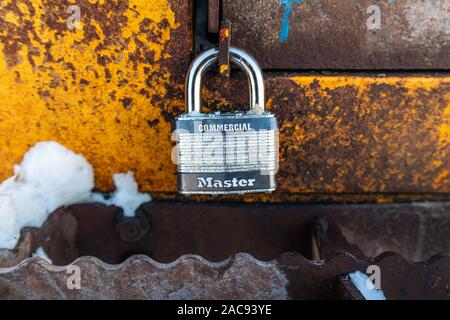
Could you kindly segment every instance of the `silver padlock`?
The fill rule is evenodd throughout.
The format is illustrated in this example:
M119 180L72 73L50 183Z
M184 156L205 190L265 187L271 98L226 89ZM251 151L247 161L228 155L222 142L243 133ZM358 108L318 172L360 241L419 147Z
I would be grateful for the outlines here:
M248 79L250 94L250 105L248 111L201 113L201 93L202 77L207 69L218 60L218 49L214 48L204 52L197 57L190 66L186 80L186 113L176 117L175 128L177 144L176 148L178 167L178 191L183 194L237 194L263 192L273 192L276 187L276 173L278 169L278 127L276 118L273 113L264 110L264 83L262 71L255 59L244 51L237 48L230 47L230 60L246 73Z

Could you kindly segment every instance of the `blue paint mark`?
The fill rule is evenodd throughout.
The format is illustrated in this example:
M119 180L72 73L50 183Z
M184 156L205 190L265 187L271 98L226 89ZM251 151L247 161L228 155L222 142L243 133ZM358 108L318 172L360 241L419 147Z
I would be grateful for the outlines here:
M294 1L296 4L300 4L304 1L302 0L280 0L281 5L285 6L284 7L284 12L282 20L282 25L280 35L280 42L282 43L287 40L289 33L289 18L291 14Z
M289 20L292 10L294 2L295 4L299 4L303 3L303 0L280 0L280 4L284 6L284 11L282 21L282 25L280 34L279 39L280 37L280 42L282 43L287 40L287 39L289 35ZM387 0L389 1L387 2L392 4L396 2L396 0Z

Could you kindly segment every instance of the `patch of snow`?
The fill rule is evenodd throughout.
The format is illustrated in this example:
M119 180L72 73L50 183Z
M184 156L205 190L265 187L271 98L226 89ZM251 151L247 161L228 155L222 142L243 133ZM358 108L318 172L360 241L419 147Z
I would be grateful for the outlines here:
M19 238L21 229L25 227L40 227L52 212L58 208L77 203L96 201L111 205L122 207L126 216L133 216L140 204L151 200L150 195L138 192L138 186L131 171L126 174L115 174L113 178L117 189L108 199L92 192L94 185L94 175L92 167L82 155L75 153L55 141L38 142L26 153L20 165L14 166L14 176L0 184L0 249L13 249L16 245Z
M39 142L26 153L20 165L14 166L14 176L4 181L0 186L0 248L13 249L19 239L21 229L25 227L40 227L50 213L62 206L85 201L89 199L91 191L94 186L94 174L91 166L82 155L74 153L55 141Z
M52 261L45 252L43 248L41 247L40 247L31 255L34 257L39 257L45 260L51 264L52 264Z
M103 195L98 193L94 193L92 197L92 201L103 203L107 205L114 205L122 208L124 212L124 216L129 217L133 217L136 211L141 204L152 200L148 193L142 193L138 192L138 185L134 178L134 174L130 171L126 173L113 174L113 180L117 190L110 195L106 197Z
M386 299L382 290L376 288L366 274L359 271L357 271L349 274L351 282L352 282L366 300L386 300Z

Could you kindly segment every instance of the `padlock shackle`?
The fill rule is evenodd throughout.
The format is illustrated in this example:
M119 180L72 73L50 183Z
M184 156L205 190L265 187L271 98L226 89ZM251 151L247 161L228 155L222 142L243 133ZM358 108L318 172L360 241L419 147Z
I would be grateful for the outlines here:
M251 110L260 112L264 111L264 82L262 70L255 59L251 55L244 51L234 47L230 47L230 60L246 73L249 85L250 106ZM186 98L186 112L201 112L201 95L202 77L209 67L215 63L218 59L219 52L218 48L212 48L200 54L192 63L189 69L186 79L186 90L185 94Z

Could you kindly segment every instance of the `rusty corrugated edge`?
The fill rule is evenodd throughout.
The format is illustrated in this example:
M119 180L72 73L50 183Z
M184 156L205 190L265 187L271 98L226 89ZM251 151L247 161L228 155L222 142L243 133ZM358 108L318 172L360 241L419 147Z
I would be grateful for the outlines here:
M331 298L335 293L335 281L339 275L358 270L365 272L367 265L378 264L382 273L382 288L389 299L406 298L424 298L449 299L450 271L450 256L438 256L424 262L416 263L411 262L394 253L385 253L373 260L359 261L350 254L343 252L325 261L311 261L296 253L285 253L275 260L263 262L245 253L239 253L221 262L210 262L199 256L185 255L170 263L161 264L146 256L136 255L117 265L110 265L94 257L80 257L69 266L79 266L81 277L81 290L69 290L66 285L69 275L66 267L54 266L39 258L29 258L14 267L0 269L0 298L7 299L25 298L30 299L268 299Z

